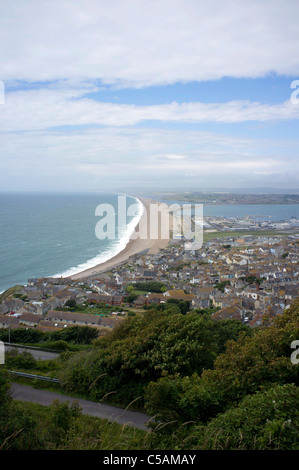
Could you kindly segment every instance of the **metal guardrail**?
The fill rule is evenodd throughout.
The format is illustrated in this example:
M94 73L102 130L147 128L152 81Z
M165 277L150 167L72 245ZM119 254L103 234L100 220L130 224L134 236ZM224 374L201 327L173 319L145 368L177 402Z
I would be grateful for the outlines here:
M37 379L53 382L58 383L60 383L58 379L56 378L48 377L44 376L40 376L32 374L21 372L10 370L8 370L8 372L19 376L28 378Z
M59 354L61 351L53 349L51 349L41 348L24 344L19 344L4 342L5 347L6 346L24 349L30 349L38 351L42 351L55 353Z

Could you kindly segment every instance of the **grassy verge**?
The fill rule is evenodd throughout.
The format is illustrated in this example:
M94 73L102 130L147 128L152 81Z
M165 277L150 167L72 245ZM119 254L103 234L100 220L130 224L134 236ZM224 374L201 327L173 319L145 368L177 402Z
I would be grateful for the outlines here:
M58 449L65 450L143 450L147 434L146 432L129 426L120 425L116 423L103 419L80 414L76 419L74 419L69 427L61 428L57 422L57 411L59 414L59 408L53 404L49 407L36 404L17 401L14 401L14 409L20 413L25 413L30 416L36 423L35 433L39 436L39 447L45 450L54 450Z
M9 288L1 294L0 295L0 302L6 301L7 300L22 288L24 286L18 285L14 286Z
M260 231L243 231L237 232L239 231L225 232L220 231L218 232L212 232L210 233L204 232L203 236L204 242L210 241L211 239L220 238L231 238L251 236L259 237L264 236L283 236L294 235L297 233L291 232L281 232L273 230L262 230Z

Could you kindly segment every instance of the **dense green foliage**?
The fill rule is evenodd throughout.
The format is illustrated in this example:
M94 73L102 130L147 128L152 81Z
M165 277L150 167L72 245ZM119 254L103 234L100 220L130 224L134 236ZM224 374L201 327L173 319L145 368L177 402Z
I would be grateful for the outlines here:
M215 285L216 289L217 289L222 292L224 292L225 288L225 287L230 285L230 281L228 280L220 282Z
M198 448L227 450L242 449L240 450L263 449L281 449L290 450L298 448L299 406L299 388L292 384L278 385L264 392L258 392L255 394L246 396L237 406L233 407L210 421L208 425L200 427L194 431L195 435L198 439L197 444Z
M47 336L42 331L34 328L14 328L9 331L8 328L2 329L1 327L0 332L0 340L4 342L9 342L9 338L12 343L18 344L29 343L37 343L43 340Z
M167 288L163 283L156 281L141 281L133 284L134 289L156 293L161 293L166 291L168 289Z
M27 414L14 407L12 400L9 394L9 385L6 373L3 369L0 369L0 449L10 449L12 450L17 449L36 448L38 441L38 436L35 435L34 428L36 423L32 418L30 414Z
M150 434L147 444L150 448L160 449L203 450L298 450L299 406L299 388L293 384L277 385L265 391L260 391L246 397L223 413L212 419L206 424L197 425L194 421L174 426L171 421L157 425Z
M60 379L66 389L86 394L88 391L95 399L100 399L107 394L113 393L115 401L126 404L140 397L140 404L143 400L144 387L150 382L168 374L173 374L177 373L188 376L196 372L200 375L203 370L211 368L218 354L224 351L227 340L236 339L241 331L249 335L249 328L236 321L216 321L207 316L202 316L195 314L180 315L175 306L164 311L149 310L142 316L130 317L107 336L102 338L96 342L96 347L86 352L77 354L70 359L61 372Z
M152 414L159 413L160 419L165 420L175 419L180 422L191 420L196 420L204 423L239 402L245 396L264 389L268 389L277 384L294 383L298 386L299 372L298 365L292 363L290 357L292 352L291 344L294 339L299 338L299 307L297 303L293 308L286 311L283 315L276 317L272 324L264 326L255 330L253 336L240 334L238 340L228 342L226 351L218 355L212 368L205 370L200 374L195 371L190 375L184 374L168 375L155 382L150 383L146 391L146 404L148 412Z
M185 314L190 310L190 301L187 301L175 299L169 299L165 302L168 304L174 304L178 306L180 313ZM164 305L166 304L161 304Z
M54 349L62 350L66 349L65 344L89 344L98 336L98 330L92 327L86 326L74 326L56 331L48 332L47 333L34 328L19 328L11 329L10 332L6 329L0 329L0 340L4 342L8 342L10 337L11 343L18 344L36 344L41 343L41 346L50 347ZM65 342L64 346L62 343L54 344L60 341ZM46 342L48 346L44 346Z
M30 403L13 402L9 394L9 382L4 370L0 368L0 450L113 450L142 449L146 445L145 440L146 432L97 418L82 415L81 410L77 403L53 401L49 407L44 407Z
M51 375L51 372L59 370L63 365L63 356L57 358L53 360L44 360L36 359L30 352L16 349L9 350L11 351L6 351L5 356L5 365L8 370L14 370L27 371L32 373L36 372L41 373L42 376L44 371L47 375Z
M74 353L66 352L56 363L55 374L59 376L65 389L98 399L113 397L116 403L126 405L135 400L153 417L150 434L126 429L122 429L120 441L115 442L112 428L88 417L83 417L77 407L53 402L45 417L40 409L38 414L16 405L9 397L7 379L0 368L0 447L12 449L118 449L171 449L184 450L237 449L244 450L279 449L298 450L299 400L299 365L291 361L292 342L299 339L299 302L295 302L293 307L273 319L266 318L262 327L250 329L237 321L214 320L210 315L200 315L196 312L181 314L177 304L167 303L163 309L149 309L144 314L130 317L108 335L93 341L91 348L84 352ZM33 366L31 357L25 355L20 359L25 367L43 367L37 360Z

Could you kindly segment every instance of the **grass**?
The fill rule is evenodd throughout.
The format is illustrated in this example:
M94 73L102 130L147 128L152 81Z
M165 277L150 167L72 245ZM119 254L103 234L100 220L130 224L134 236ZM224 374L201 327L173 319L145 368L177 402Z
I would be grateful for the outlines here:
M58 383L49 382L41 379L34 379L23 377L18 376L13 374L9 374L13 383L17 383L22 385L26 385L39 390L43 390L56 393L76 399L81 399L97 403L100 402L104 404L114 406L118 408L127 408L127 405L119 401L115 401L113 395L107 395L101 400L95 400L87 394L66 390ZM142 406L138 405L138 401L130 404L128 408L130 411L134 411L146 413ZM30 373L35 375L39 375L50 376L54 377L55 373L50 374L45 372L43 373L39 370L22 370L24 372ZM21 369L16 369L20 371Z
M14 296L12 295L16 293L24 286L18 285L16 286L11 287L5 291L1 294L0 295L0 302L2 302L8 300L9 297Z
M86 415L80 414L71 427L65 434L58 447L59 449L68 450L141 450L144 448L147 432L142 430L136 429L130 426L120 424L103 419ZM37 424L36 432L42 441L45 450L57 450L51 441L51 434L48 433L51 428L51 407L42 406L42 405L18 401L14 401L14 409L30 414Z
M237 232L239 231L225 232L204 232L203 236L204 242L206 242L216 238L231 238L251 236L259 237L264 236L283 236L294 235L297 233L293 232L281 232L274 230L261 230L257 231L243 231Z
M149 291L140 290L136 289L132 290L130 293L140 296L138 295L144 295L148 294Z

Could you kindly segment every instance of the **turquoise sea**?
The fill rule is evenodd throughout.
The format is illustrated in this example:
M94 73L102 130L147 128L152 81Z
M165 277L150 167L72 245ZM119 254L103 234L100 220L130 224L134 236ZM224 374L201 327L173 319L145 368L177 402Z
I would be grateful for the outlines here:
M203 217L213 217L236 218L243 218L248 217L253 220L262 221L270 221L277 222L294 218L299 219L299 204L221 204L207 204L203 206ZM157 201L165 203L169 205L173 204L177 204L181 206L186 205L186 213L194 213L194 203L189 203L178 200L165 200L162 198L158 198ZM187 209L189 205L190 210ZM150 195L146 197L151 197Z
M26 284L29 277L39 277L64 276L74 274L111 258L125 247L141 215L143 206L138 199L129 196L125 198L127 207L132 205L136 206L136 213L131 216L126 216L123 222L118 216L118 207L119 197L124 195L100 193L78 194L23 194L1 193L0 198L0 292L16 284ZM102 204L107 204L115 209L115 239L101 239L97 238L95 229L98 222L104 220L105 212L101 217L95 215L96 208Z
M126 196L126 208L134 204L137 212L121 221L118 212L119 197L124 195L105 193L71 194L34 194L0 193L0 292L16 284L26 284L29 277L36 277L67 276L96 265L109 259L122 250L126 245L141 215L143 206L137 198ZM299 205L217 205L210 206L206 205L203 210L204 216L241 217L249 216L261 220L279 221L299 216ZM98 239L95 231L97 223L102 218L95 215L96 209L100 204L107 204L115 209L115 219L116 235L115 239ZM166 201L170 204L175 201Z

